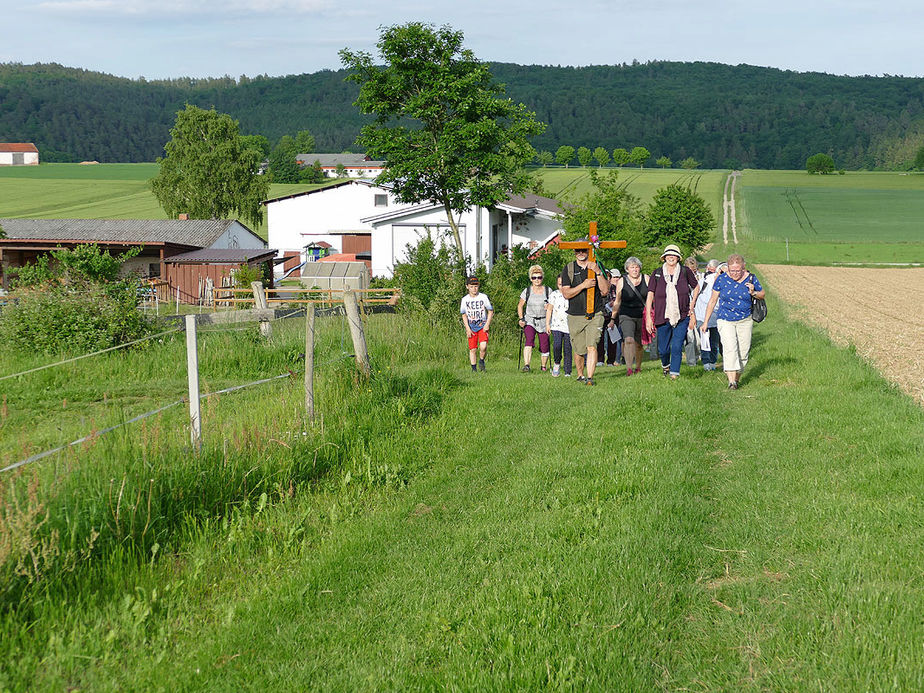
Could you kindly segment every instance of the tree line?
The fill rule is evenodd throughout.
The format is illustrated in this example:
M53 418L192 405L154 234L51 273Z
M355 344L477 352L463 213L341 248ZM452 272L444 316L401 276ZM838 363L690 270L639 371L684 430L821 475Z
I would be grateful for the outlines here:
M924 140L924 79L899 77L847 77L740 65L658 62L571 68L493 63L490 70L512 100L526 105L547 128L530 141L537 151L555 153L569 142L593 142L615 160L614 150L646 147L655 160L664 157L679 162L692 157L704 167L804 168L807 157L821 151L848 169L910 169ZM161 156L177 113L189 104L229 114L239 122L242 133L262 136L275 146L283 136L309 129L315 139L315 150L335 152L354 149L357 135L371 119L352 106L358 95L358 86L345 80L346 70L327 70L302 75L204 79L134 80L52 64L0 64L0 129L4 140L36 142L44 160L152 161Z

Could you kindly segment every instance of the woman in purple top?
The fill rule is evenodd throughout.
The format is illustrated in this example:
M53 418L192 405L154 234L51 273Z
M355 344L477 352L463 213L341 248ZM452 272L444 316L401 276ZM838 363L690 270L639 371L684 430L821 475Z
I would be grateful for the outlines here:
M740 254L734 254L728 257L726 273L718 276L713 285L712 295L706 308L705 317L701 331L707 330L710 317L715 309L717 320L717 326L721 339L724 368L728 381L728 388L733 391L738 389L741 372L748 361L753 325L751 317L751 297L764 298L765 292L760 283L754 275L745 271L745 260Z
M653 271L649 282L646 309L652 318L649 323L649 332L653 334L656 329L658 350L661 360L664 375L676 380L679 376L684 344L691 318L695 321L693 307L700 291L696 275L688 268L681 265L682 255L677 245L669 244L661 255L663 263L661 267Z

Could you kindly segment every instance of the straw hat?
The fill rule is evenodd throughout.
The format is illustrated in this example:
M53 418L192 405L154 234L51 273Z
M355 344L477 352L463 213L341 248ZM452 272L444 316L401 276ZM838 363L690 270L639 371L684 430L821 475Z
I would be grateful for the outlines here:
M667 255L672 255L676 256L679 260L683 260L683 256L678 246L674 244L670 244L665 247L664 251L660 256L663 261Z

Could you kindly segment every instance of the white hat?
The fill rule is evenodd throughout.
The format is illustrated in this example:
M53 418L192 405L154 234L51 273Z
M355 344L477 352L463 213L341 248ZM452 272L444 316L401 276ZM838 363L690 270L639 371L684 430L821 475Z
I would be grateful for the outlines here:
M620 277L621 275L620 271L616 268L612 268L611 270L610 268L610 275L616 277Z
M678 259L682 260L683 256L678 246L674 244L670 244L665 247L664 251L660 256L662 260L668 255L675 255Z

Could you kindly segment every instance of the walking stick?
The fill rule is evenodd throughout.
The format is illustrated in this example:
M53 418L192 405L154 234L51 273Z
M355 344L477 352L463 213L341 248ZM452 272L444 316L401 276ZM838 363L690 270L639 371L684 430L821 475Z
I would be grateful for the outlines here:
M520 361L522 353L523 337L523 329L519 329L520 337L518 350L518 354L517 371L521 370L520 369Z

